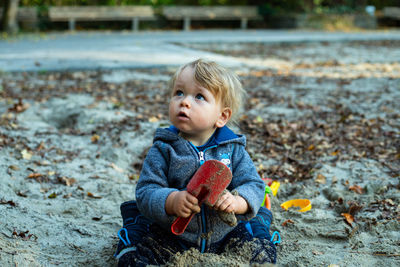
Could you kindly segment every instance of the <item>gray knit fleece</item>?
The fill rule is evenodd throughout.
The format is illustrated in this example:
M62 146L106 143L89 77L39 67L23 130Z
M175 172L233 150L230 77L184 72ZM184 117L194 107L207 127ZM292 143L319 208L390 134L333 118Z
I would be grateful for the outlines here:
M189 181L199 167L200 163L198 152L189 142L178 135L166 129L160 128L156 130L153 146L150 149L143 165L136 191L136 198L139 210L145 216L169 231L172 223L176 217L167 215L165 209L165 203L168 196L172 191L184 190ZM249 220L256 215L264 197L264 183L260 178L252 161L245 149L246 141L244 135L239 137L219 143L217 147L213 147L204 151L205 160L217 159L227 164L233 174L233 179L227 190L235 191L246 200L250 208L247 214L236 216L240 220ZM206 247L220 240L234 228L222 222L215 211L203 205L203 209L205 225L203 226L201 212L195 215L184 232L179 238L200 246L201 238L207 238ZM201 234L205 227L207 234Z

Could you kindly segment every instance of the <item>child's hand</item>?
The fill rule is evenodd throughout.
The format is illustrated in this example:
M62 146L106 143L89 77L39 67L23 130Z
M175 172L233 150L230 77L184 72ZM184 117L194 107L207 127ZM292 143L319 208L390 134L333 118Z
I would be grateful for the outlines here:
M229 191L225 191L227 192L222 195L221 195L213 207L214 207L214 209L228 213L234 212L236 214L242 214L246 213L248 209L248 205L245 199L240 196L236 195L232 195Z
M177 192L174 192L169 195L166 201L166 210L167 214L174 215L185 218L189 217L192 213L196 213L200 212L200 207L198 204L198 199L186 191L181 191Z

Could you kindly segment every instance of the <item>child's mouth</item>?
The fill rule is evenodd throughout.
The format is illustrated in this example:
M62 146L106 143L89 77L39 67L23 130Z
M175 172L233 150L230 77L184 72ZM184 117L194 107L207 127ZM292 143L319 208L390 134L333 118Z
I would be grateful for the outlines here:
M187 114L186 113L181 111L181 112L178 113L178 117L182 119L188 119L189 118Z

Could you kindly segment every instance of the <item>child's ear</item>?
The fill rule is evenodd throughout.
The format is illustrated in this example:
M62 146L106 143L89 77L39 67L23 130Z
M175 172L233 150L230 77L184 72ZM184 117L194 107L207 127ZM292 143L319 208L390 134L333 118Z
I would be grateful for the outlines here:
M215 124L217 128L221 128L226 125L226 124L230 119L232 115L232 110L229 108L224 108L221 113L218 119Z

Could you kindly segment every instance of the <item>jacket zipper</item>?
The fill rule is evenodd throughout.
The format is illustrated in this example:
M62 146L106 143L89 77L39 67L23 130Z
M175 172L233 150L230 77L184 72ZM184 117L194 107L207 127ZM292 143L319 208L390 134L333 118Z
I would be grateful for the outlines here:
M217 147L217 145L212 146L208 147L202 151L199 151L196 146L195 146L191 143L190 143L197 153L199 157L199 159L200 167L205 161L205 151L212 148ZM205 236L207 232L206 221L206 216L203 208L202 207L201 212L202 231L203 236L204 234ZM205 252L206 248L206 238L202 238L201 236L201 248L200 252L203 253Z

